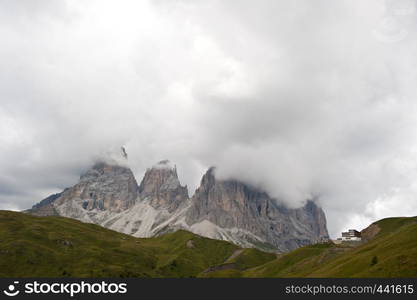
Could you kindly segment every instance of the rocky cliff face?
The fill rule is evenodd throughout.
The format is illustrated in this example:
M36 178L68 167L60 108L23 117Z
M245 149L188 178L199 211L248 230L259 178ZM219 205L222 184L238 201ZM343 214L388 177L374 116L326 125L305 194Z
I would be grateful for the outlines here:
M304 207L296 209L289 209L279 204L266 193L255 188L234 180L216 180L213 168L207 171L193 197L189 199L187 187L180 184L175 166L166 161L161 162L147 170L142 181L138 186L131 170L124 167L100 163L81 176L79 183L61 193L50 196L34 206L29 212L38 215L60 215L98 224L114 230L140 237L148 237L179 229L185 229L204 236L231 241L242 246L255 247L266 250L288 251L304 245L314 243L328 237L324 212L312 201L307 201Z
M84 209L89 210L100 209L115 212L120 212L133 206L138 196L138 186L135 178L132 172L129 168L101 163L99 163L80 177L80 182L74 187L65 191L58 200L57 203L64 203L67 199L79 198L83 200L82 205Z
M215 231L211 233L214 238L227 234L230 240L242 241L248 245L252 244L265 248L271 247L284 251L290 250L328 238L325 216L322 210L312 201L307 201L304 207L296 209L288 209L270 197L264 192L240 182L232 180L217 181L211 168L203 177L200 185L192 199L191 206L187 212L186 223L195 228L204 223L207 228L209 222L214 226L220 228L219 233Z
M29 212L34 215L39 216L50 216L59 215L57 211L55 209L53 204L55 200L59 198L62 194L63 192L60 193L52 194L38 203L33 206L28 212Z
M149 199L151 206L157 209L160 208L166 208L170 212L172 212L178 208L184 200L189 199L187 186L181 186L177 173L176 167L171 165L169 161L165 160L160 162L152 168L147 170L139 187L139 192L142 199Z
M80 177L80 182L73 187L67 189L53 202L58 206L72 200L76 200L81 204L82 208L88 211L97 210L115 212L119 212L127 209L133 206L138 196L138 188L136 180L132 172L129 168L119 166L111 165L102 162L94 165L93 167Z
M135 178L131 170L125 167L100 162L96 164L89 170L81 176L79 182L71 188L67 188L61 193L50 196L42 201L38 204L33 206L30 212L36 215L59 215L79 219L83 221L87 221L95 222L95 216L99 212L117 213L128 209L134 205L138 197L138 186Z
M146 171L145 175L139 187L134 176L129 168L103 163L98 163L80 177L80 181L72 187L66 189L61 193L48 197L32 207L28 212L37 215L58 215L77 219L86 222L94 223L118 231L140 237L149 237L164 232L174 230L172 226L183 213L189 202L187 187L181 186L176 170L168 161L162 161Z

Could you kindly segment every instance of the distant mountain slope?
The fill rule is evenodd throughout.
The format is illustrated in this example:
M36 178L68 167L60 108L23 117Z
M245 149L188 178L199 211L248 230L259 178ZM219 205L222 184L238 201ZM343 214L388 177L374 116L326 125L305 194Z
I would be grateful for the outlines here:
M218 180L215 176L214 168L210 168L203 177L199 187L190 199L187 186L182 186L178 177L176 166L165 160L147 169L139 186L130 168L102 162L96 164L82 176L77 184L43 200L26 212L39 216L52 216L57 215L73 218L84 222L97 224L107 228L138 237L151 237L182 229L207 237L222 240L226 240L243 247L255 247L262 250L285 252L323 240L328 238L325 215L323 211L314 201L305 199L305 206L291 210L263 191L236 180Z
M365 232L373 231L374 235L369 237L369 240L356 247L352 244L337 245L330 243L306 246L280 256L274 260L247 270L230 269L222 270L203 275L207 277L417 277L417 217L411 218L392 218L384 219L374 223L365 230Z

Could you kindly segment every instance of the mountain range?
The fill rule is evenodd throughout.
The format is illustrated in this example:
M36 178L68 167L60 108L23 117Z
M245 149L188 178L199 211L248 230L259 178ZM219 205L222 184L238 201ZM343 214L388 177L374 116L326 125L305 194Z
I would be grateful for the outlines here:
M306 199L304 206L299 208L289 208L277 200L269 196L267 192L237 180L220 180L216 178L216 168L211 168L207 170L194 194L190 196L187 186L183 186L179 181L176 166L164 159L146 171L139 185L131 169L120 164L104 162L99 162L81 176L78 183L39 202L26 212L39 216L62 216L76 219L84 222L97 224L110 229L137 237L151 237L181 230L185 230L209 238L228 241L240 246L276 252L286 252L304 246L327 240L328 236L325 214L315 201Z

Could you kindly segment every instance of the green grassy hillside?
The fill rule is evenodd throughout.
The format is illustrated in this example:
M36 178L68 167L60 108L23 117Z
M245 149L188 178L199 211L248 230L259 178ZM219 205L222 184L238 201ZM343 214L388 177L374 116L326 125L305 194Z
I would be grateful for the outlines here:
M354 243L349 244L335 245L331 243L312 245L304 247L283 255L274 260L242 272L235 272L232 276L247 277L417 277L417 217L412 218L390 218L381 220L373 224L373 228L378 228L378 232L370 241L354 246ZM225 277L230 276L231 272L229 269L227 273L218 272L211 276Z
M309 273L308 276L313 277L417 277L417 217L412 218L388 218L375 223L379 227L380 231L374 238L367 243L359 247L353 249L329 261L325 264Z
M142 239L123 234L97 226L62 217L37 217L19 212L0 211L0 277L196 277L417 277L417 218L390 218L373 223L370 239L367 243L334 245L333 243L310 245L279 256L254 249L242 249L230 243L201 237L185 231L179 231L154 238Z
M255 249L237 249L234 254L221 264L215 266L198 275L200 277L204 277L208 278L212 277L233 278L243 277L243 271L266 263L272 261L277 258L275 254L263 252L259 250Z
M64 276L81 277L193 277L210 267L222 263L230 257L238 247L230 243L201 237L185 231L180 231L155 238L147 239L141 239L106 229L96 225L83 223L72 219L57 217L37 217L22 213L6 211L0 211L0 277L60 277Z

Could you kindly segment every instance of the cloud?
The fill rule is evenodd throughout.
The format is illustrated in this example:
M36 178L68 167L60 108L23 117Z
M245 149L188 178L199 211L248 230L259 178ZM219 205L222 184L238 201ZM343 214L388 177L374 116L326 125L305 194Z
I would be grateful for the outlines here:
M79 174L97 158L122 145L126 146L131 166L139 180L146 168L163 159L169 159L177 164L180 180L194 190L207 166L216 165L219 178L235 178L263 188L289 206L299 206L308 197L318 196L328 218L332 236L350 226L359 228L383 216L417 215L416 188L416 82L417 77L415 1L283 1L123 1L78 1L0 1L0 34L2 41L0 52L0 208L25 209L48 194L75 183Z

